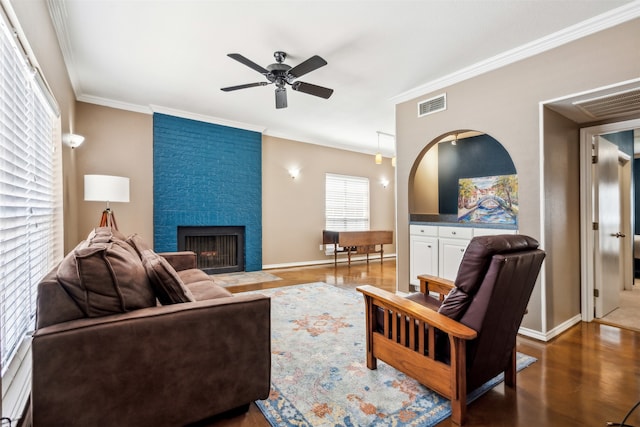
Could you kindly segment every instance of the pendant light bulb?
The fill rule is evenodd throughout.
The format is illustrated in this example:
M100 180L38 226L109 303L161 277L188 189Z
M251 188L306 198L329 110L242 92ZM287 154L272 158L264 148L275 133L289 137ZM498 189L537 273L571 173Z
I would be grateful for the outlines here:
M381 132L377 131L378 147L377 153L375 155L375 164L379 165L382 164L382 156L380 150L380 133Z

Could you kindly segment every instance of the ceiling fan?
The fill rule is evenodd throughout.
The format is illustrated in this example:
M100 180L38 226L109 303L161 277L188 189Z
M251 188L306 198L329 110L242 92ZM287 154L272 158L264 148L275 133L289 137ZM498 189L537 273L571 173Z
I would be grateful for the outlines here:
M238 53L233 53L226 55L264 75L268 81L253 83L221 88L225 92L271 84L276 84L275 94L276 108L287 108L287 103L286 84L290 85L293 90L327 99L332 95L333 89L315 85L297 80L298 78L327 64L325 60L319 56L315 55L294 67L288 65L283 63L286 58L286 53L281 51L276 51L274 55L276 63L271 64L264 68Z

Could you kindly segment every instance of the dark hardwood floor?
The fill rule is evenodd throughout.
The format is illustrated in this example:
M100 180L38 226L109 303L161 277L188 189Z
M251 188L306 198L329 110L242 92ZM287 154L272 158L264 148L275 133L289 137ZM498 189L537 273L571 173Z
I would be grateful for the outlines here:
M469 405L467 426L606 426L607 421L621 422L628 410L640 399L640 333L596 323L580 323L550 342L545 343L524 337L518 337L518 351L536 357L538 361L518 374L516 390L499 385ZM378 261L367 262L352 262L350 268L343 262L336 267L330 265L272 270L268 271L284 280L229 289L234 292L293 285L320 281L340 287L353 288L361 284L371 284L389 290L395 290L395 260L385 260L382 264ZM220 418L207 425L219 427L269 426L256 405L252 404L248 412L234 417ZM627 420L626 424L640 427L640 408ZM438 426L454 426L448 418Z

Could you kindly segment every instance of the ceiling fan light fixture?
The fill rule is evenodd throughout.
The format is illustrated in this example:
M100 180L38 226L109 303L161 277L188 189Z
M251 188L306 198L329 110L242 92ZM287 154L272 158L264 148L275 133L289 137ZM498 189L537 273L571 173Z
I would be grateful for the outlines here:
M273 54L277 62L268 66L265 68L248 59L242 55L237 53L233 53L226 55L231 58L245 65L263 75L267 81L239 85L221 88L221 90L226 92L271 84L275 84L276 108L287 108L286 84L290 85L293 90L304 93L327 99L332 95L333 89L328 88L304 82L297 81L298 78L321 67L328 65L326 61L317 54L299 64L293 67L283 63L287 56L285 52L281 51L277 51Z

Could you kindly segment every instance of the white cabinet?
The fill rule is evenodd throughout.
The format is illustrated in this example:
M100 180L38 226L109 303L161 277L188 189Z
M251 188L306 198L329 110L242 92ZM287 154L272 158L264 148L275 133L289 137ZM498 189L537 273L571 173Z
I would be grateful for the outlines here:
M410 225L410 283L414 285L419 285L418 275L426 274L431 275L438 275L438 249L437 227L433 226L424 226Z
M439 272L438 276L446 279L453 280L456 278L459 266L470 240L464 239L451 239L445 238L443 239L439 239Z
M486 228L422 225L410 224L410 284L419 285L418 275L425 274L433 275L451 280L455 280L462 258L471 239L476 236L481 236L501 234L516 234L517 230Z
M473 235L473 229L464 227L454 227L442 226L438 227L439 245L439 277L451 280L455 280L461 260L468 245Z

